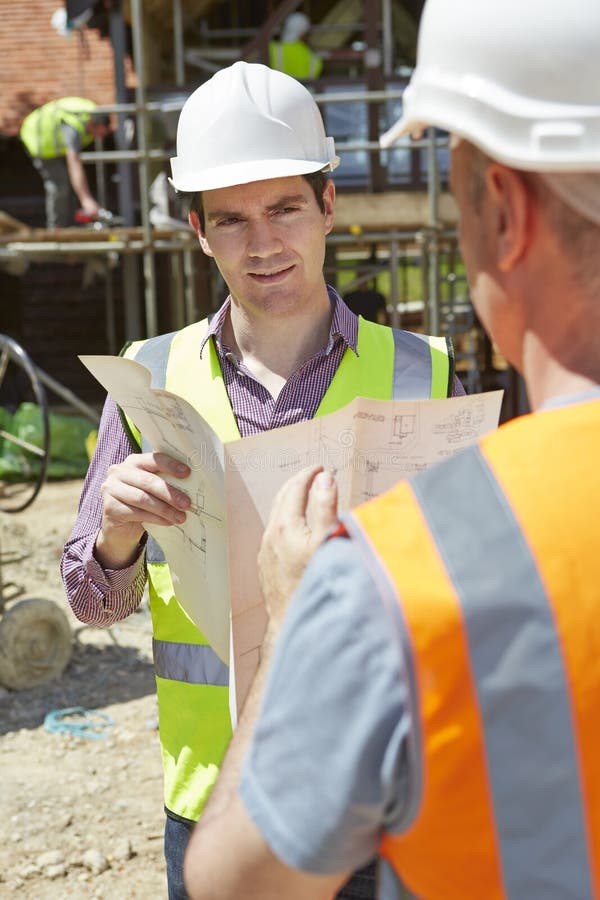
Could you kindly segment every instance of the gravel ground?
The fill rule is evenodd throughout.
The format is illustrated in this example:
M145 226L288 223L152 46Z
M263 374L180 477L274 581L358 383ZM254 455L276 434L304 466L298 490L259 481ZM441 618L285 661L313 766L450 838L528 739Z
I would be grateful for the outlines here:
M58 566L61 551L74 519L82 482L47 483L28 510L14 514L0 513L0 547L5 597L12 593L5 583L12 580L23 592L19 599L42 598L56 602L67 614L72 632L73 654L63 675L37 687L16 691L0 686L0 770L3 778L0 794L0 896L51 900L112 900L167 897L161 841L163 830L162 781L151 656L151 626L147 607L110 630L85 627L72 616L64 597ZM47 713L79 706L88 712L86 719L69 717L71 723L99 722L98 717L90 718L89 711L97 710L111 720L103 720L103 737L91 739L71 733L52 733L44 724ZM28 557L18 564L6 564L10 555L27 553Z

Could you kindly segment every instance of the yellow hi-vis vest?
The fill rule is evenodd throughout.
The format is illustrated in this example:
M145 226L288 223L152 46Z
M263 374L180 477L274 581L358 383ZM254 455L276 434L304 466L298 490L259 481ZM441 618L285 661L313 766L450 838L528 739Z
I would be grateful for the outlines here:
M389 631L402 647L412 733L405 750L410 764L404 820L400 832L381 834L380 896L387 898L413 896L435 900L551 900L600 898L600 660L598 518L600 475L596 449L600 444L600 398L519 417L446 463L425 472L350 512L344 522L390 610L399 610Z
M177 603L167 563L158 544L149 538L146 559L153 630L153 647L157 686L160 737L164 772L165 806L168 813L193 822L199 817L212 787L231 736L228 696L228 667L221 662L204 637ZM359 318L358 357L348 347L315 415L319 416L339 409L358 396L386 399L444 397L452 394L454 377L452 347L446 340L394 330ZM200 358L199 349L209 324L206 319L181 330L130 345L123 354L144 364L152 372L152 384L183 396L203 417L223 442L241 438L223 380L217 353L212 340L208 341ZM143 439L123 415L123 425L137 446L143 446Z
M270 67L301 80L318 78L323 68L323 62L320 56L312 51L303 41L284 42L270 41L269 46L269 63Z
M93 101L77 97L66 97L45 104L31 112L23 121L20 131L20 138L31 156L44 159L51 159L66 155L66 148L62 133L61 125L65 124L74 128L79 134L82 147L88 146L93 140L93 136L87 132L86 126L96 105Z

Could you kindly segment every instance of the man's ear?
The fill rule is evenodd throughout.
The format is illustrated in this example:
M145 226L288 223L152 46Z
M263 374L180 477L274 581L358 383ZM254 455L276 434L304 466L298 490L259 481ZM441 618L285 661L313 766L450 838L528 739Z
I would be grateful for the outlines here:
M325 234L329 234L333 228L334 220L335 188L334 182L330 179L329 179L326 184L323 194L323 200L325 215Z
M194 210L190 210L188 220L191 226L197 234L201 248L206 255L211 257L214 255L211 250L204 232L203 232L198 214Z
M487 169L485 174L496 241L496 263L500 271L509 272L522 257L528 247L531 235L531 199L530 190L523 176L518 172L501 164L493 162Z

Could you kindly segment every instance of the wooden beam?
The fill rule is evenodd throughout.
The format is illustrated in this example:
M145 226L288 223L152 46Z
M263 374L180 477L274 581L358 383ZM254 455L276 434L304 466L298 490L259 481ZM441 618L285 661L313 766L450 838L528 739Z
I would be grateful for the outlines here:
M426 192L411 192L398 191L376 194L358 194L338 193L336 197L334 231L338 233L358 229L363 231L410 230L424 227L428 220L428 200ZM455 227L458 220L456 205L452 195L446 192L441 192L439 207L442 226Z

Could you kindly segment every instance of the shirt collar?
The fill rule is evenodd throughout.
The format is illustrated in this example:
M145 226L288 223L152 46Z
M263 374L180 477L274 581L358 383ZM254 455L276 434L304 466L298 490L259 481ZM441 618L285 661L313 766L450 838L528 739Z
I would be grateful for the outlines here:
M329 299L333 309L332 319L328 343L324 353L329 354L338 336L358 357L357 343L358 337L358 318L348 307L334 288L328 285L327 288ZM214 337L218 351L221 352L222 348L221 336L223 327L231 305L231 299L229 295L223 304L210 321L209 326L200 346L200 357L209 338Z
M572 394L558 395L547 400L540 406L540 410L552 409L600 399L600 386L584 391Z
M328 344L326 349L326 353L330 352L337 337L341 337L345 344L358 356L357 344L358 338L358 318L348 307L334 288L328 285L327 287L329 298L333 308L333 314Z
M212 317L209 322L209 326L200 346L200 356L201 358L205 346L210 337L214 337L218 352L222 355L221 333L231 304L230 296L228 296L224 303L216 313Z

